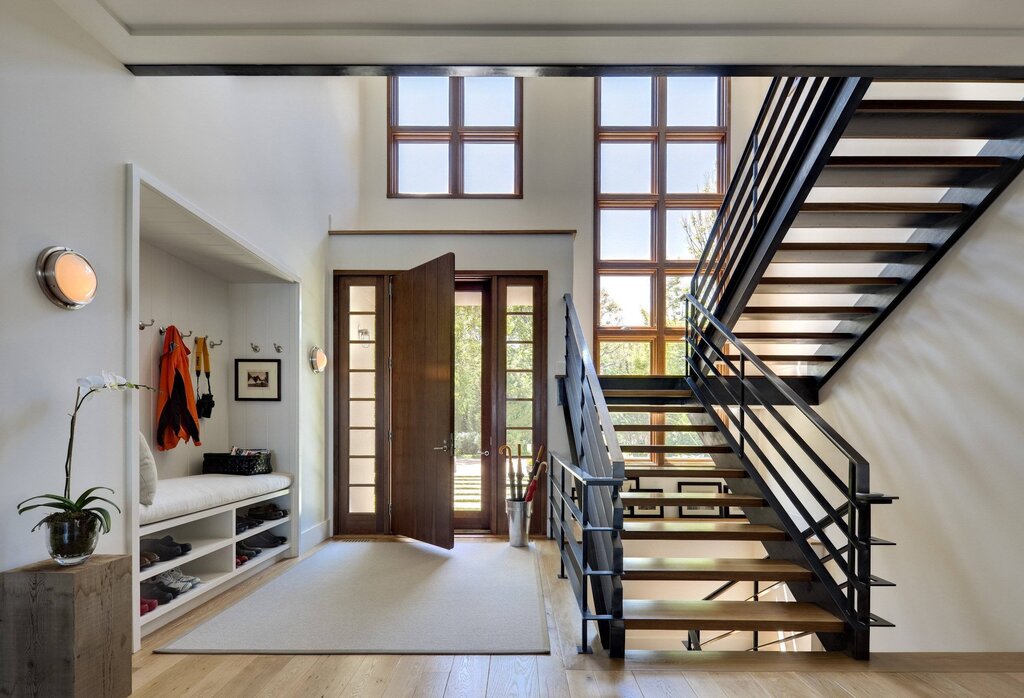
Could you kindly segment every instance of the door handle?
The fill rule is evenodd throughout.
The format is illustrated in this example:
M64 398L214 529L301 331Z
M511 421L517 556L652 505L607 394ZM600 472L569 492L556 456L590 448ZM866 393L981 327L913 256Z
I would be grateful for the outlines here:
M449 443L447 437L442 443L441 447L434 447L433 450L437 451L448 452L449 448Z
M484 457L488 457L490 454L490 452L488 451L484 451L480 454Z

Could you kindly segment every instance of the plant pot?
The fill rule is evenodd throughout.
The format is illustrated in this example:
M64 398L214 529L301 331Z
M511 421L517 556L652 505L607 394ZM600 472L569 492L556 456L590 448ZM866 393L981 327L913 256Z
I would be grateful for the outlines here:
M83 563L93 554L100 536L100 520L91 514L54 514L46 519L47 548L51 558L61 566L71 566Z

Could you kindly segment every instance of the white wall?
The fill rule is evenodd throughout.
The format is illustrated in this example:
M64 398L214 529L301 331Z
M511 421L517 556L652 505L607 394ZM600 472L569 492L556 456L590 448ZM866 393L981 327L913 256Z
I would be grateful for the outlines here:
M6 399L0 414L0 570L45 557L42 534L28 534L37 518L16 516L14 504L30 496L60 490L68 412L72 406L75 378L105 368L120 370L126 365L125 332L133 318L126 318L125 257L125 163L133 161L298 273L303 289L302 346L325 343L323 255L328 212L338 226L350 224L359 190L355 143L358 120L355 83L341 79L204 78L140 79L133 77L51 2L8 0L0 5L0 233L4 252L0 259L0 359L8 368L0 380ZM116 501L124 502L126 398L102 394L82 414L75 448L75 490L103 483L117 489ZM36 254L47 244L65 244L88 256L99 273L99 292L94 304L75 313L58 309L43 298L31 273ZM300 449L307 468L321 472L325 466L323 432L325 381L307 371L299 379L308 397L301 406ZM326 520L325 493L321 491L302 516L304 529ZM117 517L115 534L103 537L101 552L125 551L123 519Z
M573 247L571 237L564 235L538 236L436 235L407 235L379 236L335 236L330 239L327 261L329 269L361 270L407 269L449 252L455 252L456 271L548 271L548 311L549 323L547 367L548 403L548 448L567 454L568 444L553 377L564 368L565 342L562 330L564 313L563 295L573 289Z
M152 449L160 479L200 474L204 452L225 452L229 447L229 416L232 406L231 394L232 346L229 340L228 283L150 244L143 243L140 248L140 320L147 322L152 318L157 322L139 333L140 363L139 382L155 388L159 386L159 365L165 338L158 332L161 326L175 325L183 335L191 331L194 336L185 340L187 348L192 351L196 335L210 334L210 341L224 341L223 345L209 349L212 371L210 381L216 404L210 418L200 420L201 446L180 442L172 450L160 451L156 444L156 393L144 392L140 395L140 429ZM207 379L201 376L202 393L207 392Z

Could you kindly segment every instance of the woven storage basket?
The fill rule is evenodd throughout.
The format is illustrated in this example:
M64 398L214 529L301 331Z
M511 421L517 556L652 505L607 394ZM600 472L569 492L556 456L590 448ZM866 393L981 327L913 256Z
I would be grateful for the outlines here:
M266 474L272 472L270 451L252 455L232 455L228 453L204 453L203 468L203 474L255 475L260 474Z

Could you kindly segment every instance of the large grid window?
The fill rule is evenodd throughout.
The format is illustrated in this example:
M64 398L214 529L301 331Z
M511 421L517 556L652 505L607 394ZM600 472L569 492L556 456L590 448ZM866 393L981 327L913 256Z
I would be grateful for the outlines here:
M522 194L522 79L512 77L435 77L404 76L389 78L388 131L388 197L463 198L520 198Z
M685 298L691 277L723 199L728 149L728 81L714 77L610 77L596 79L595 228L595 325L599 372L610 375L678 374L682 372L680 344L685 331Z

